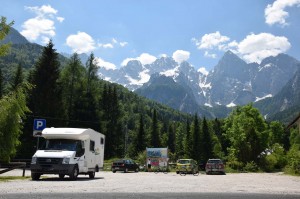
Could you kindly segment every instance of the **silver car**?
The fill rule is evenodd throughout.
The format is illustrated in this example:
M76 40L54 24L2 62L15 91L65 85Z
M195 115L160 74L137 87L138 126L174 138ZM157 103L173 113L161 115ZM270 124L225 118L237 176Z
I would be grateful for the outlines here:
M225 166L221 159L209 159L206 164L205 169L207 175L214 173L217 173L225 175Z

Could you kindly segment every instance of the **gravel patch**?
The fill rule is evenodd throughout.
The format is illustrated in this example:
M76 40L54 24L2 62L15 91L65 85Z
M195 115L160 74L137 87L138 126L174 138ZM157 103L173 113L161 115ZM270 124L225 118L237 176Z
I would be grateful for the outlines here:
M32 181L31 179L21 180L14 180L6 182L0 182L0 194L19 193L99 193L108 193L112 192L129 193L146 193L150 192L177 193L250 193L277 194L295 194L300 196L300 177L284 175L281 173L247 173L220 175L209 175L201 174L197 176L190 175L182 176L172 172L167 174L159 173L158 174L145 172L133 173L127 173L97 172L94 180L80 174L77 181L70 181L67 176L64 180L59 180L58 175L43 175L40 181ZM0 176L22 176L22 170L13 170ZM30 171L26 170L25 175L30 177Z

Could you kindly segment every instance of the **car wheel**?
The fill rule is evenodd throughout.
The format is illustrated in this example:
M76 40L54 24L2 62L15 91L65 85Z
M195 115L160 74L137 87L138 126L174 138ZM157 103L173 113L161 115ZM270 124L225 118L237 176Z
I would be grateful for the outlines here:
M186 170L182 170L184 171L180 171L180 175L183 176L185 176L186 175L188 171Z
M136 167L135 172L139 172L139 168L137 168Z
M200 175L199 174L199 170L195 170L197 171L194 171L193 175L196 176Z
M95 172L93 171L91 172L89 172L89 177L90 179L94 179L95 177Z
M116 173L116 170L112 170L113 173Z
M41 175L42 174L35 173L31 173L31 176L32 180L39 180Z
M76 180L79 172L77 165L73 168L73 169L70 175L69 176L71 180Z
M65 175L63 174L59 174L59 178L62 179L64 179Z

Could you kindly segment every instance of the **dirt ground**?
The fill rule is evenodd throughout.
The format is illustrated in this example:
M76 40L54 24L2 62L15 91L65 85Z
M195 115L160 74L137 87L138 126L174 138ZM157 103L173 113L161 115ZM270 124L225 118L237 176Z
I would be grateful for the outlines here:
M300 196L300 177L290 176L279 173L248 173L217 175L206 175L203 173L198 176L189 175L181 176L173 172L165 174L161 173L156 174L144 172L134 173L125 173L119 172L115 173L109 172L97 172L94 180L87 177L89 176L79 175L77 181L70 181L66 176L64 180L60 180L57 175L43 175L40 181L33 181L29 178L25 180L16 180L0 182L0 193L25 193L80 193L84 192L89 193L102 192L139 193L152 192L175 193L197 193L201 192L210 193L255 193L278 194L295 194ZM0 176L22 176L22 170L13 170ZM30 171L26 170L25 175L30 177Z

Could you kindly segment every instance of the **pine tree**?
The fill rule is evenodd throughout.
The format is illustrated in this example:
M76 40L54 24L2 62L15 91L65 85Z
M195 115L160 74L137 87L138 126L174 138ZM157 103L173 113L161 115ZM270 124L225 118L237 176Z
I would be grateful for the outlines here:
M18 66L14 76L11 84L12 90L16 90L19 85L21 85L22 81L23 83L24 78L23 74L22 65L20 64L18 64Z
M58 54L54 48L53 49L54 45L51 40L49 42L43 49L42 55L39 58L34 67L34 68L29 77L29 81L34 87L32 90L29 103L29 107L33 114L39 117L46 117L57 118L61 116L62 110L62 102L60 86L58 85L58 81L60 73L60 63L58 59ZM51 125L51 119L47 119L47 124ZM57 120L54 124L58 125Z
M200 133L200 128L198 116L196 113L194 117L193 128L193 145L192 158L199 162L201 159L201 152L202 154L201 148L200 137L201 131Z
M178 158L183 158L185 153L184 141L185 139L184 135L186 134L185 129L186 129L184 124L182 123L180 123L180 125L176 130L175 146L176 156Z
M152 123L151 136L150 143L151 147L156 147L154 148L160 147L161 144L160 143L159 129L157 117L157 113L156 109L154 109L152 119Z
M211 159L213 152L212 154L213 147L212 138L210 133L209 130L206 118L204 117L202 124L202 134L203 134L201 143L202 147L202 155L203 153L202 161L206 162L210 157Z
M136 145L137 144L136 148L138 153L144 151L146 147L145 133L144 124L144 119L142 114L140 114L139 127L139 128L137 136L137 141Z
M188 119L187 118L186 125L186 134L184 147L185 151L185 156L186 158L190 158L192 157L193 145L193 140L191 134L190 123Z
M175 133L176 129L175 127L175 123L170 123L168 130L168 143L167 141L168 148L170 152L175 153Z
M91 53L86 64L87 74L87 92L91 92L92 88L93 90L94 83L97 79L98 81L97 72L97 63L93 53Z
M123 140L124 136L124 129L120 121L121 114L120 109L117 90L116 86L112 87L113 86L105 86L102 93L102 99L100 103L101 104L102 114L102 119L104 124L103 128L103 132L106 136L106 157L111 158L109 157L114 157L121 156L123 152L124 148L124 144Z
M80 100L80 96L86 91L82 85L84 85L84 81L83 80L85 69L82 65L79 57L77 53L74 53L67 64L63 69L61 73L61 81L60 79L63 89L63 91L62 96L67 117L70 120L79 120L77 112L77 110L75 107L75 102L81 101ZM69 122L70 126L75 125L71 122ZM77 117L74 116L77 115Z

